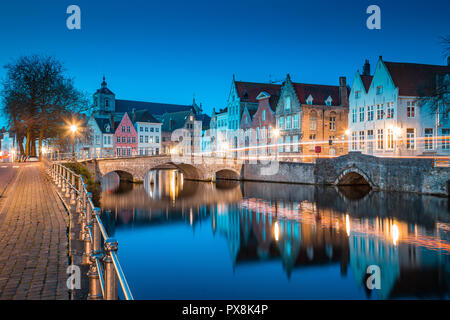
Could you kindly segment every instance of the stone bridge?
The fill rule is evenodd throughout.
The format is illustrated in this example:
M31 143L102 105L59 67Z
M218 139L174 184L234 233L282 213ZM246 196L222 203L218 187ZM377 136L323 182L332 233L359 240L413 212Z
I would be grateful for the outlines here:
M375 190L409 192L426 194L449 195L450 167L435 167L433 158L385 158L366 155L359 152L351 152L346 155L334 158L317 159L316 163L303 163L281 162L277 175L261 176L259 165L244 165L243 169L242 178L246 180L325 185L368 185Z
M146 156L96 159L91 160L79 161L87 167L91 173L94 173L98 181L104 176L111 172L116 172L119 176L121 180L135 182L143 182L148 172L153 169L170 168L178 168L183 174L184 178L188 180L211 181L216 181L216 179L224 179L241 180L242 163L233 159L213 158L200 157L196 158L186 157L181 157L177 158L160 154L159 156Z
M273 175L264 175L264 165L260 163L246 164L232 159L212 158L200 158L199 163L194 163L196 159L186 158L175 161L169 156L150 156L123 158L102 159L82 161L98 179L111 172L117 172L122 180L135 181L143 181L148 171L154 169L172 167L176 167L184 174L184 178L189 180L210 181L222 179L274 182L321 185L366 185L375 190L410 192L428 194L449 195L450 167L434 167L434 159L415 157L417 158L384 158L366 155L356 152L351 152L341 157L317 159L316 163L280 162L278 168Z

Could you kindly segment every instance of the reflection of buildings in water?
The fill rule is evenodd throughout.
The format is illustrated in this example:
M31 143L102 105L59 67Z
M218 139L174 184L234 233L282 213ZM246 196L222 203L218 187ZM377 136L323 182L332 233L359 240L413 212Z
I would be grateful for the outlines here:
M153 199L170 199L171 201L175 201L179 194L183 189L184 180L183 175L179 170L173 169L162 169L158 170L150 170L146 175L144 182L144 187L149 197Z
M361 219L355 231L350 231L350 264L357 284L366 289L367 268L371 265L380 266L380 280L381 288L375 292L380 299L387 299L395 296L400 297L435 295L439 292L443 295L448 295L450 286L449 287L450 271L448 265L450 252L443 250L438 250L429 244L420 246L413 242L408 240L413 233L418 238L419 231L417 226L411 225L388 218L378 218L374 219ZM365 233L360 227L366 225ZM405 285L405 281L410 282ZM371 292L366 290L367 294Z

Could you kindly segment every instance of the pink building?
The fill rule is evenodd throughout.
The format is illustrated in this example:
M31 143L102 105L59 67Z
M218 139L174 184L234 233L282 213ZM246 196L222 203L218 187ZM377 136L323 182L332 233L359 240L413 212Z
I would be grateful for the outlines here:
M121 121L116 127L115 135L115 139L116 155L119 156L133 156L138 154L138 143L137 139L138 135L127 113L125 113Z

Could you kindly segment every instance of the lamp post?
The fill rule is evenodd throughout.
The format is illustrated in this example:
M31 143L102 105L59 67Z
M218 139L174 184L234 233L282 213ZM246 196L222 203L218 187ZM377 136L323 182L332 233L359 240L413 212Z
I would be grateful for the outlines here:
M74 124L72 124L71 126L70 124L70 129L72 136L72 157L75 162L75 137L76 133L78 130L78 126Z

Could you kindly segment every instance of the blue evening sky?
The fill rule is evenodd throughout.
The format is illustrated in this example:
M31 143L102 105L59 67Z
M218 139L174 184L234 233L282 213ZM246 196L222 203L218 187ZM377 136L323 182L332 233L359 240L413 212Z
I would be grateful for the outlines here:
M413 1L345 0L284 1L212 0L205 1L97 0L38 0L1 0L0 5L0 62L2 66L18 56L36 53L52 55L64 62L70 76L74 76L78 89L92 93L99 87L102 75L106 75L109 87L119 99L124 99L186 104L192 103L193 93L207 112L225 106L233 72L238 80L261 82L283 79L288 72L294 82L338 84L338 76L345 75L350 85L357 68L361 69L365 58L369 59L373 67L380 54L385 60L434 64L445 64L439 37L450 34L450 0ZM66 8L72 4L80 5L82 16L82 28L79 32L66 29ZM381 7L381 30L367 30L366 25L366 7L375 3ZM1 68L0 78L4 78L6 72ZM0 127L6 123L0 115Z

